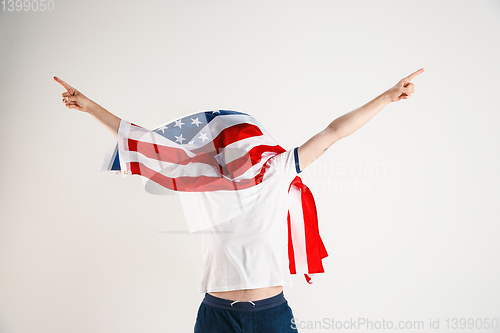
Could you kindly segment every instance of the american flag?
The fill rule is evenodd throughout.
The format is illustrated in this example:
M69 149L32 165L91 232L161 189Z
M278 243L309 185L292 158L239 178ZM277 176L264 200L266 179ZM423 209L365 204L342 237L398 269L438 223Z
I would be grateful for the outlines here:
M180 192L198 192L237 191L249 188L261 182L265 172L265 163L272 157L285 151L272 137L256 119L246 113L224 110L215 110L196 113L165 124L151 131L122 119L120 123L119 136L115 146L109 149L101 170L121 170L124 175L139 175L167 189ZM324 272L321 260L328 255L319 234L316 208L312 194L297 175L288 188L293 203L290 207L288 217L288 246L290 274L304 273L308 283L312 283L312 274ZM127 151L120 161L118 151Z

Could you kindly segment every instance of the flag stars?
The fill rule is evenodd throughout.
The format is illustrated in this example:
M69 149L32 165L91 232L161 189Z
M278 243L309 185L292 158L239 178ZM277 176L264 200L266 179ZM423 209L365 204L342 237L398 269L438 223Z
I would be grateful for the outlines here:
M204 143L205 140L208 140L207 134L203 133L200 133L200 136L198 138L202 139Z
M216 110L212 111L212 114L220 113L220 111L219 110Z
M176 136L174 135L176 139L175 142L178 142L182 144L183 139L184 140L188 140L187 139L182 137L182 134L179 135L181 136Z
M199 121L197 117L196 119L191 118L192 122L191 124L195 124L198 128L199 126L199 124L203 123Z
M174 127L179 126L177 127L182 128L181 126L185 124L184 122L183 124L181 119L178 120L175 120L175 124Z
M163 126L159 128L158 129L159 132L161 130L163 134L165 133L164 130L168 128L168 127L164 125L165 126Z

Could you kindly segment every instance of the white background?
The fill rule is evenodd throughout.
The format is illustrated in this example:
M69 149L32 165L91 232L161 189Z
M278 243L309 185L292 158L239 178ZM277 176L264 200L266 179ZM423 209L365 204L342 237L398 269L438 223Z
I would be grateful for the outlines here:
M327 319L344 320L364 318L374 321L423 321L428 332L430 319L440 318L440 331L446 332L446 318L500 318L500 270L499 151L500 1L94 1L55 0L53 12L0 11L0 159L0 332L93 332L192 332L202 294L198 293L201 252L198 236L181 232L187 229L178 196L155 196L145 192L140 177L124 178L111 172L98 172L112 134L89 115L62 107L60 86L51 78L57 75L117 116L149 128L194 112L217 109L236 110L254 115L286 150L300 145L339 116L362 105L395 84L401 78L424 66L425 72L414 80L417 89L412 98L389 105L358 131L334 144L329 150L302 173L302 178L315 195L322 236L330 256L324 262L326 273L317 275L313 285L308 285L302 276L294 276L294 286L284 291L295 316L302 322ZM464 330L472 332L499 330Z

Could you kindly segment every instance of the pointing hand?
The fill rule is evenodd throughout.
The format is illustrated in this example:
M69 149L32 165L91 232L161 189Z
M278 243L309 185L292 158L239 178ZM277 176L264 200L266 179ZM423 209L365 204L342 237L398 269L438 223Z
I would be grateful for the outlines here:
M76 109L76 110L89 113L89 108L93 102L76 89L57 77L54 76L54 80L63 86L67 90L62 95L63 99L62 100L66 107L72 109Z
M415 86L413 83L409 82L424 71L424 68L422 68L417 71L402 79L393 87L386 92L389 96L392 102L396 102L402 99L406 99L410 98L412 94L415 90Z

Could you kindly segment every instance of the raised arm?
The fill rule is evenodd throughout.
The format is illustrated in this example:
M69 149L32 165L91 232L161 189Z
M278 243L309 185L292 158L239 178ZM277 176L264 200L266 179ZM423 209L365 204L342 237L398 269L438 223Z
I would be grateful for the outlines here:
M54 77L54 80L63 86L66 90L66 92L62 94L62 101L67 108L74 109L91 114L94 118L104 125L110 132L116 136L118 136L118 131L121 119L117 117L88 98L76 89L72 87L61 79Z
M351 134L357 130L372 118L389 103L410 98L415 89L413 84L410 81L425 70L421 69L400 80L396 85L364 105L335 119L323 130L315 135L298 148L299 162L300 170L303 170L326 151L335 142Z

